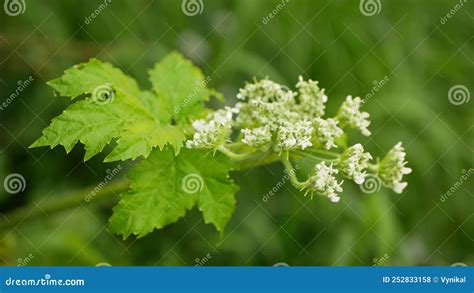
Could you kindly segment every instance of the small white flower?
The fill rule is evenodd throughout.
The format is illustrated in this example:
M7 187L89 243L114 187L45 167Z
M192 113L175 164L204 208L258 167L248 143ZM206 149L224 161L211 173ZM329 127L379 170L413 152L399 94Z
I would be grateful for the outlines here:
M311 140L311 136L313 132L313 127L311 122L306 120L302 120L304 121L299 121L293 124L288 123L285 125L280 127L278 131L277 142L278 140L278 146L285 150L293 148L299 148L304 149L308 147L312 146Z
M406 182L402 182L403 175L412 173L412 169L405 166L408 163L405 161L406 153L400 141L389 151L383 160L379 163L378 168L378 175L382 182L387 186L393 189L397 193L402 193L407 184Z
M363 145L357 144L350 147L343 152L339 159L338 166L341 171L343 175L353 180L358 184L363 184L367 175L366 170L368 166L368 162L373 158L368 152L364 153Z
M343 181L338 182L334 175L338 173L338 170L333 168L333 165L326 166L326 164L324 161L315 165L314 174L308 178L307 184L308 192L314 192L323 196L327 196L332 202L338 202L340 199L337 194L343 191L342 186Z
M341 123L339 124L342 128L347 127L359 129L364 136L368 136L372 133L368 129L370 122L368 119L370 115L366 112L360 112L361 101L362 102L360 97L355 97L353 100L352 96L347 96L346 100L341 106L335 118Z
M314 121L315 136L314 140L327 149L329 149L333 147L337 147L334 142L334 140L340 137L343 133L342 129L338 127L338 121L332 118L324 119L320 118L316 118Z
M189 148L214 148L224 143L228 136L230 132L232 125L232 117L234 112L235 114L236 109L228 107L224 107L226 108L214 112L207 117L207 120L201 119L193 121L192 125L195 131L193 138L194 139L186 141L186 146Z
M323 116L325 109L325 104L329 98L324 94L324 89L320 89L318 86L318 82L310 79L308 81L304 81L303 77L299 76L298 82L296 85L299 94L298 97L298 103L295 107L295 110L299 112L307 119L311 119Z
M260 127L252 129L242 129L241 132L243 135L242 142L247 145L257 147L261 146L271 141L272 137L272 135L268 126L263 126L265 127Z

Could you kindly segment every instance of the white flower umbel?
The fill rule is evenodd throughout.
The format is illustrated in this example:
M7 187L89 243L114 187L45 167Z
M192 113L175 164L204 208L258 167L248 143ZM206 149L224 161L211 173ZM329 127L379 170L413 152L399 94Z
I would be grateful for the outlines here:
M334 169L332 163L327 167L326 162L322 162L317 164L316 163L313 175L309 177L306 183L308 188L307 193L309 192L313 193L314 192L323 196L327 196L332 202L338 202L340 199L337 194L343 191L342 186L343 181L338 182L334 175L338 173L338 169Z
M286 150L296 148L304 149L308 147L312 146L311 140L311 136L313 132L313 127L311 121L299 121L293 124L288 123L287 125L281 126L278 131L277 141L278 145L281 149Z
M312 139L318 143L316 144L322 145L326 149L330 149L337 146L334 142L334 140L340 137L343 133L342 129L338 127L338 121L332 118L325 119L319 118L315 118L314 123L315 137Z
M370 115L366 112L360 112L361 101L362 102L360 97L351 98L353 96L347 96L346 101L344 101L339 110L335 118L340 122L339 126L343 128L347 127L359 129L364 136L368 136L372 133L368 129L370 122L368 119Z
M271 134L269 126L265 126L263 127L259 127L252 129L242 129L241 132L243 135L242 142L247 145L257 147L261 146L268 143L272 140L272 134Z
M352 179L355 183L360 184L364 183L365 179L367 175L366 170L368 167L368 163L372 158L369 152L364 153L363 145L359 144L355 144L344 151L340 157L337 165L342 174L350 179Z
M299 103L295 106L296 110L302 114L306 119L312 119L316 117L323 117L325 110L325 104L328 100L328 97L324 94L324 89L320 89L318 86L318 82L310 79L307 81L304 80L302 76L299 76L298 82L296 85L299 94L298 99Z
M228 136L231 130L232 124L232 115L238 111L234 108L226 107L226 108L214 112L208 115L207 120L201 119L194 121L192 125L195 131L193 138L194 139L186 141L186 146L189 148L214 148L224 143Z
M406 153L400 141L389 151L383 160L379 163L378 168L378 175L382 182L387 186L393 189L397 193L402 193L404 188L407 186L407 182L402 182L403 175L411 173L412 169L405 166L408 163L405 161Z
M291 110L295 102L294 98L296 93L279 84L267 79L253 82L246 85L244 88L240 89L236 99L241 100L235 105L239 110L239 114L236 119L237 125L242 128L254 128L262 126L269 126L272 132L277 131L281 124L291 121L297 121L299 117L297 113Z

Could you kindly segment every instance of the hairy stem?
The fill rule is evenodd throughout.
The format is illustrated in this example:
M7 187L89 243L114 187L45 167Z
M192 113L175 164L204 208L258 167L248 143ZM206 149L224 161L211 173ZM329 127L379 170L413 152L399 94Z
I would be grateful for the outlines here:
M124 180L113 183L111 183L97 192L94 196L89 198L89 201L86 201L86 197L94 188L89 188L84 190L75 192L64 196L55 196L38 204L38 203L31 204L13 211L9 214L3 215L3 220L0 224L0 232L4 232L9 229L13 229L22 223L34 220L43 217L47 217L58 212L82 205L94 204L108 199L117 198L119 193L127 190L129 186L129 182Z

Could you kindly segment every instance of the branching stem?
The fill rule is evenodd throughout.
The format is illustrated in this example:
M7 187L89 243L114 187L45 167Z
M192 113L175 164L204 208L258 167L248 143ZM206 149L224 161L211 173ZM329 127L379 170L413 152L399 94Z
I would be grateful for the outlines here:
M296 188L301 189L305 188L307 186L307 182L305 180L304 182L300 181L299 180L296 175L295 169L289 159L289 154L290 153L286 152L282 154L281 159L282 162L289 176L292 183Z
M260 156L260 154L252 151L253 152L240 153L236 153L223 146L224 145L220 146L216 149L218 150L230 158L230 159L238 161L249 159Z

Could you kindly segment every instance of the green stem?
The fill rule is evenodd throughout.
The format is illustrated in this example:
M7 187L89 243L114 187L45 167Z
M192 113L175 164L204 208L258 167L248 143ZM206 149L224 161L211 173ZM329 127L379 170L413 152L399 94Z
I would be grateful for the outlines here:
M228 143L224 145L227 148L241 147L245 145L240 141L237 142L229 143Z
M0 222L0 232L12 229L23 223L54 214L83 204L85 205L94 204L109 199L117 198L118 194L128 189L129 185L129 182L125 180L109 184L96 193L93 197L88 197L88 201L86 201L86 197L91 194L92 187L81 191L77 191L69 195L59 196L55 196L38 204L31 204L13 211L11 213L4 215L2 224Z
M338 153L337 153L325 150L315 149L308 149L307 152L310 153L323 155L336 157L337 159L342 154Z
M258 153L253 152L243 153L237 154L239 153L234 153L234 152L228 149L224 146L222 146L224 145L220 146L216 149L218 150L233 160L235 160L239 161L248 159L260 156L260 154Z
M321 157L314 155L311 153L300 150L293 150L291 152L300 156L311 159L321 161L333 162L338 160L338 158L330 159Z
M373 171L371 172L377 173L378 168L378 164L368 164L368 170Z
M291 183L297 188L300 189L306 188L307 182L302 182L297 178L295 170L290 160L289 159L289 154L290 153L286 152L281 156L281 160L290 178Z

